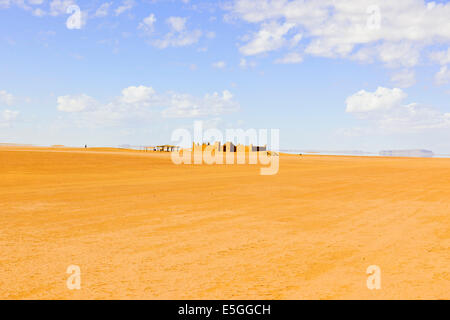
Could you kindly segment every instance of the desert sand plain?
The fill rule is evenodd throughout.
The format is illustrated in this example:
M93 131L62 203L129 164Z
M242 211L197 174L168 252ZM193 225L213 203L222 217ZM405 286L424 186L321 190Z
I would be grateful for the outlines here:
M351 299L450 299L450 159L391 158L373 157L281 155L279 173L272 176L259 176L259 165L173 165L168 154L108 149L86 149L13 147L0 147L0 298L7 299ZM81 269L81 290L69 290L66 285L68 265L78 265ZM381 290L369 290L366 285L368 265L378 265L381 269Z

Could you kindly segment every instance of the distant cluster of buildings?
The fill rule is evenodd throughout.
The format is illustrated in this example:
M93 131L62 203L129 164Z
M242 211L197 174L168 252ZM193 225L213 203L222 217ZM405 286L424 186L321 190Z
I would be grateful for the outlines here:
M150 151L163 152L167 152L180 151L181 149L181 147L172 145L161 145L159 146L155 146L145 147L145 151Z
M219 143L221 142L215 142L214 144L206 143L201 144L197 143L193 143L192 150L198 150L205 151L208 147L208 150L212 151L225 152L250 152L267 151L267 145L261 146L254 146L251 144L247 146L241 144L235 145L231 142L227 142L224 144Z
M238 144L236 145L231 142L227 142L223 144L220 142L215 142L214 144L206 143L192 143L192 151L204 151L208 149L209 151L226 152L252 152L267 151L267 145L261 146L246 145ZM180 146L168 145L161 145L159 146L153 146L145 147L145 151L166 152L180 151L182 149Z

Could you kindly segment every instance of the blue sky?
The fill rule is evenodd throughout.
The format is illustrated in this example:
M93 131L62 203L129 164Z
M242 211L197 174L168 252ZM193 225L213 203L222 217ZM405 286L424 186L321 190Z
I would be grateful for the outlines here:
M417 0L389 1L326 1L275 0L185 1L180 0L140 1L0 0L0 142L77 145L117 146L121 144L148 145L169 142L174 129L193 126L194 120L203 120L206 127L229 128L280 128L280 148L285 149L361 150L424 148L441 153L450 153L450 4ZM68 20L76 11L66 12L73 5L81 11L75 27Z

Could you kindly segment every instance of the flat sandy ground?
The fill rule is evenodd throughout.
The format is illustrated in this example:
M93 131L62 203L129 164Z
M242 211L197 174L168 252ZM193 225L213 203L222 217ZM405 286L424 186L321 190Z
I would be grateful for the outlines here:
M256 165L207 166L173 165L168 154L114 151L1 147L0 155L0 298L13 299L80 299L134 298L155 299L312 299L397 299L450 298L450 159L434 159L282 155L279 173L273 176L261 176ZM366 285L366 268L377 264L381 269L381 290L369 290ZM73 264L81 267L81 290L68 290L66 268Z

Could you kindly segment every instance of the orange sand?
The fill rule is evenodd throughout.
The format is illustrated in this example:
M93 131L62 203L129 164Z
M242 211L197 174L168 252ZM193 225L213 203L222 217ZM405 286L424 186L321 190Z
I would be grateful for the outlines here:
M157 299L254 299L381 299L397 299L450 298L450 159L381 158L322 156L281 156L279 174L272 176L259 176L259 167L252 165L213 166L173 165L167 154L126 151L58 148L2 147L0 151L0 299L80 299L134 298ZM382 290L369 290L366 286L366 270L369 265L379 265L382 273ZM81 290L68 290L66 269L71 263L81 267Z

